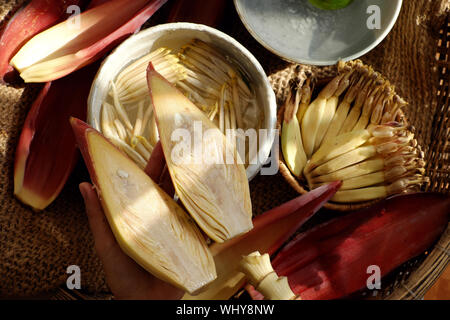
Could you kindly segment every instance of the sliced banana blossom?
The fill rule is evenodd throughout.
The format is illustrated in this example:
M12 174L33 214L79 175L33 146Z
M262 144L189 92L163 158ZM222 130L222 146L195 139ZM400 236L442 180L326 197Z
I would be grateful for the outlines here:
M262 114L256 103L254 92L248 87L242 78L242 74L229 59L207 44L199 40L195 39L181 48L180 52L162 47L153 51L133 62L123 70L111 84L110 92L102 108L102 118L100 127L105 136L111 139L141 166L148 157L159 139L158 131L149 98L146 75L146 67L151 62L157 72L178 88L226 135L228 129L258 129L262 122ZM237 136L229 142L236 144L236 139L244 141L248 138ZM240 156L247 161L252 158L248 152ZM123 141L119 145L118 140Z

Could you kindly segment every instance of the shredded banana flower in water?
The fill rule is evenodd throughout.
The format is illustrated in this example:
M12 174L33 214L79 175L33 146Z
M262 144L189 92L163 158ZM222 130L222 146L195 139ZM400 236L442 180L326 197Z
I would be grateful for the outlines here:
M149 95L146 77L146 69L150 61L160 74L180 90L227 136L227 130L246 129L258 129L262 126L263 114L259 108L254 91L248 84L238 66L213 47L198 39L194 39L182 47L178 52L164 47L156 49L127 66L111 83L109 94L102 107L101 128L103 134L137 163L140 167L144 168L159 137ZM258 141L246 141L246 137L242 133L234 131L230 134L233 145L239 145L243 142L248 144L247 150L255 150ZM240 157L248 164L255 154L246 150Z

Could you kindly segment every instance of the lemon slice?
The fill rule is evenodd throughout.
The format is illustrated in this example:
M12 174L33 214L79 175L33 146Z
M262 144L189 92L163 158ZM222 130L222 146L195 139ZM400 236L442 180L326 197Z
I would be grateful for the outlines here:
M325 10L335 10L344 8L348 6L353 0L309 0L310 3L319 8Z

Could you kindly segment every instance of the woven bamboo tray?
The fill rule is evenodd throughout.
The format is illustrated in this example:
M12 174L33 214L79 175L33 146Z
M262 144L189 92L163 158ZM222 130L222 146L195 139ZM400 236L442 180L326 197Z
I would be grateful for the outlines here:
M450 164L449 160L450 144L450 104L449 100L450 96L449 88L450 82L449 64L450 48L450 19L447 13L439 29L434 31L438 36L435 40L434 53L435 62L429 64L429 68L437 73L438 77L433 88L430 106L426 109L415 101L406 111L407 122L413 125L417 130L419 143L424 143L425 157L427 162L426 173L430 178L430 183L423 187L423 191L431 192L450 193ZM437 244L421 256L406 263L383 280L384 288L374 297L369 292L361 291L353 296L358 297L385 299L422 299L427 291L445 269L450 260L450 223ZM304 71L313 72L318 80L325 79L326 82L334 76L335 72L334 68L318 68L301 66L301 70L293 65L282 71L285 75L271 74L272 82L281 106L287 95L288 81L293 78L304 77ZM299 193L305 193L306 191L301 184L291 173L286 165L280 151L280 172L290 185ZM365 207L377 201L346 206L329 203L324 206L332 210L347 211ZM405 18L404 9L399 24ZM279 107L279 115L283 113L282 107ZM371 61L372 57L368 58L362 61ZM449 1L445 1L445 5L449 6ZM278 127L282 117L279 116ZM421 111L428 114L420 115ZM421 49L420 44L416 49ZM405 6L409 4L407 0Z
M313 79L313 81L317 83L314 90L313 99L334 77L329 77L329 74L323 74L320 69L314 69L308 66L298 65L295 71L295 76L304 80L308 78ZM298 178L291 172L285 161L281 148L279 148L278 153L279 171L284 178L293 189L300 194L305 194L309 192L309 188L307 185L306 181ZM330 201L324 205L325 208L338 211L352 211L369 207L382 200L381 198L377 200L374 200L357 203L337 203ZM282 131L282 125L284 118L285 108L283 103L279 105L277 117L277 129L280 135ZM408 124L405 114L400 110L397 121L398 121L406 125ZM327 68L331 74L338 75L337 66ZM281 135L277 138L281 139Z
M95 253L92 238L77 187L79 183L90 179L81 161L60 196L47 210L38 214L23 206L12 197L13 162L15 147L27 112L40 86L29 86L25 88L7 88L0 85L0 296L39 296L54 299L111 299L101 265ZM397 86L397 92L411 104L406 113L408 120L416 129L416 135L425 152L427 163L427 174L432 181L424 190L445 193L450 193L449 134L450 110L449 93L450 75L448 70L450 49L449 0L405 0L398 22L384 42L370 53L362 58L363 62L370 65ZM450 227L436 245L425 253L400 267L382 280L382 290L378 292L356 292L354 298L387 299L420 299L444 270L450 259ZM231 2L227 12L227 25L222 28L250 50L263 65L279 101L284 101L287 93L288 83L295 75L296 65L288 63L269 53L252 38L240 21ZM250 184L254 215L259 214L299 195L280 174L273 176L257 176ZM82 291L69 291L64 285L67 278L66 267L73 264L80 266L82 273ZM0 21L10 16L24 0L0 0ZM302 230L342 214L335 211L323 210L304 226ZM324 79L333 75L333 68L313 68ZM163 21L166 12L162 11L152 18L154 23Z

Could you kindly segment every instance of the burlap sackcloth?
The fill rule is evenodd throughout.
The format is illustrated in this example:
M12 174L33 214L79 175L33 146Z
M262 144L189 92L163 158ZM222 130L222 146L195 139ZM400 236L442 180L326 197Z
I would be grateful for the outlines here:
M61 194L49 208L42 212L37 213L24 206L13 197L13 164L15 149L27 112L40 87L38 84L22 88L0 86L0 296L28 296L50 291L63 284L67 278L66 270L69 265L79 265L82 275L82 288L90 293L108 290L100 262L96 256L81 197L78 190L78 184L89 179L81 161ZM437 66L435 57L438 29L449 6L449 0L405 0L400 16L393 30L381 45L361 59L371 65L397 86L397 92L411 104L407 112L408 120L416 126L419 142L427 152L433 138L432 133L433 115L436 108L435 97L438 81ZM284 100L288 81L294 76L295 65L283 61L268 52L249 35L233 10L229 33L249 49L264 66L279 100ZM296 193L279 174L274 176L258 176L250 183L254 213L258 214L295 197ZM24 0L0 0L0 20L5 21ZM331 74L334 68L323 68L316 71Z

